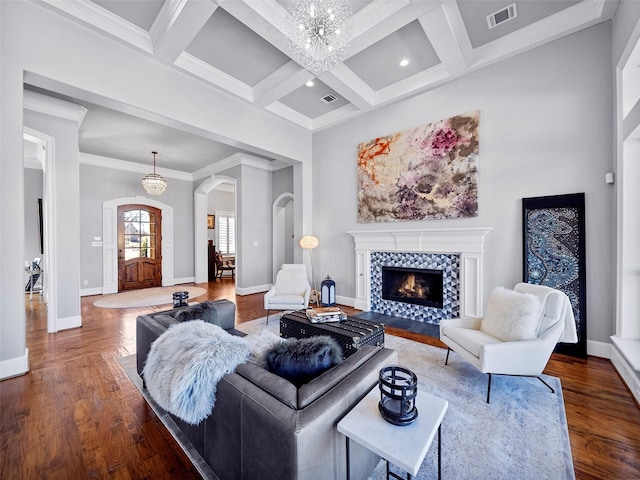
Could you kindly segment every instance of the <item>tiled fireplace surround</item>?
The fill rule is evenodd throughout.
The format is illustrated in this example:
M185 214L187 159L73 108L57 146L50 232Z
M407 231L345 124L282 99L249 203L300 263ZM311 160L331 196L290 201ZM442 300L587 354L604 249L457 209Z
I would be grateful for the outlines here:
M357 231L348 232L354 237L356 258L356 291L355 308L365 311L407 318L415 321L438 325L441 319L469 316L481 316L483 309L483 248L485 236L492 229L486 227L466 228ZM443 269L444 305L442 309L386 300L381 297L381 266L395 266L417 268Z

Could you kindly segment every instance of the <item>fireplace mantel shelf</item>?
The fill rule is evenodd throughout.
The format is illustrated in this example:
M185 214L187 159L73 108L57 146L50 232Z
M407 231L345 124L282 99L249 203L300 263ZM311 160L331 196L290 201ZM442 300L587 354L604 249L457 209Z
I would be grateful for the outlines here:
M442 253L461 253L472 252L479 253L483 251L484 238L493 229L490 227L452 227L448 228L413 229L393 230L371 230L351 231L347 232L355 238L356 249L394 251L408 251Z
M485 236L493 229L489 227L452 227L448 228L438 227L439 228L369 230L351 231L347 232L354 237L356 256L356 298L355 307L369 312L371 308L370 276L371 252L407 252L448 253L460 255L461 282L460 282L461 316L481 316L483 309L483 258Z

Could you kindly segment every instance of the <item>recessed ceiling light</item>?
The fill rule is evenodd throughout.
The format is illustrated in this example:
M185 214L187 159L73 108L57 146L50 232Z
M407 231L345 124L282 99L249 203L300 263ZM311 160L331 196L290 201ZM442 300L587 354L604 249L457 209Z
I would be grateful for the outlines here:
M308 87L312 87L314 84L315 83L311 80L310 80L306 82L306 86Z
M409 60L405 58L406 59L402 59L399 64L402 67L404 67L408 65L409 64Z

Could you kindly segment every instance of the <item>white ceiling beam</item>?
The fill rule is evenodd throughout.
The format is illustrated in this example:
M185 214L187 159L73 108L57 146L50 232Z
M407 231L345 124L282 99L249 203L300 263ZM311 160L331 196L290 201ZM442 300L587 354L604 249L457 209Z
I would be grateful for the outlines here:
M309 80L313 79L314 75L301 67L295 61L289 61L284 65L254 87L253 92L254 104L263 107L276 101L292 92L301 86Z
M420 24L441 62L445 66L451 77L459 76L463 74L469 69L463 51L465 47L465 41L456 35L444 9L441 7L432 9L421 15L418 19Z
M460 11L457 2L443 2L440 8L444 13L444 20L454 38L454 43L462 56L465 67L467 67L472 63L473 49ZM452 68L455 68L455 64L452 63ZM454 62L453 57L450 61Z
M158 60L171 65L189 45L217 8L217 4L213 2L206 2L195 0L180 0L164 3L150 30L150 34L154 47L154 55Z
M372 88L342 62L329 71L321 74L318 78L321 80L348 101L353 104L359 109L363 111L369 110L374 104L375 96Z
M376 0L371 3L359 11L349 20L351 32L353 36L347 55L347 58L356 54L369 47L395 31L416 19L415 11L408 0Z

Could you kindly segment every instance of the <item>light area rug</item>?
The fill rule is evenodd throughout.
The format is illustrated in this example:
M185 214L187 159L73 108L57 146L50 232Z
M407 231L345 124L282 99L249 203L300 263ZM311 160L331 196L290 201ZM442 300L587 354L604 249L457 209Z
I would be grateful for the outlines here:
M450 403L442 423L442 478L457 480L520 480L537 479L556 480L575 479L561 385L558 377L542 376L555 390L555 395L535 378L495 376L492 381L491 404L486 403L487 377L454 353L450 355L449 364L445 366L446 350L386 334L385 346L398 352L398 363L409 368L417 374L419 390L444 398ZM437 444L433 443L417 475L416 480L429 480L437 478ZM266 326L263 318L240 324L237 328L247 333L256 333L265 328L277 334L279 330L279 322L273 316ZM205 478L215 478L206 465L199 464L197 452L192 459ZM380 464L369 480L380 480L385 476ZM133 372L135 378L135 356L131 357ZM392 467L399 474L403 473Z
M104 295L100 298L94 301L93 305L98 307L107 308L128 308L154 306L169 304L173 305L173 300L172 293L180 291L187 291L189 294L188 299L189 301L206 293L206 289L200 287L180 285L148 288L138 290L134 290L120 293Z

